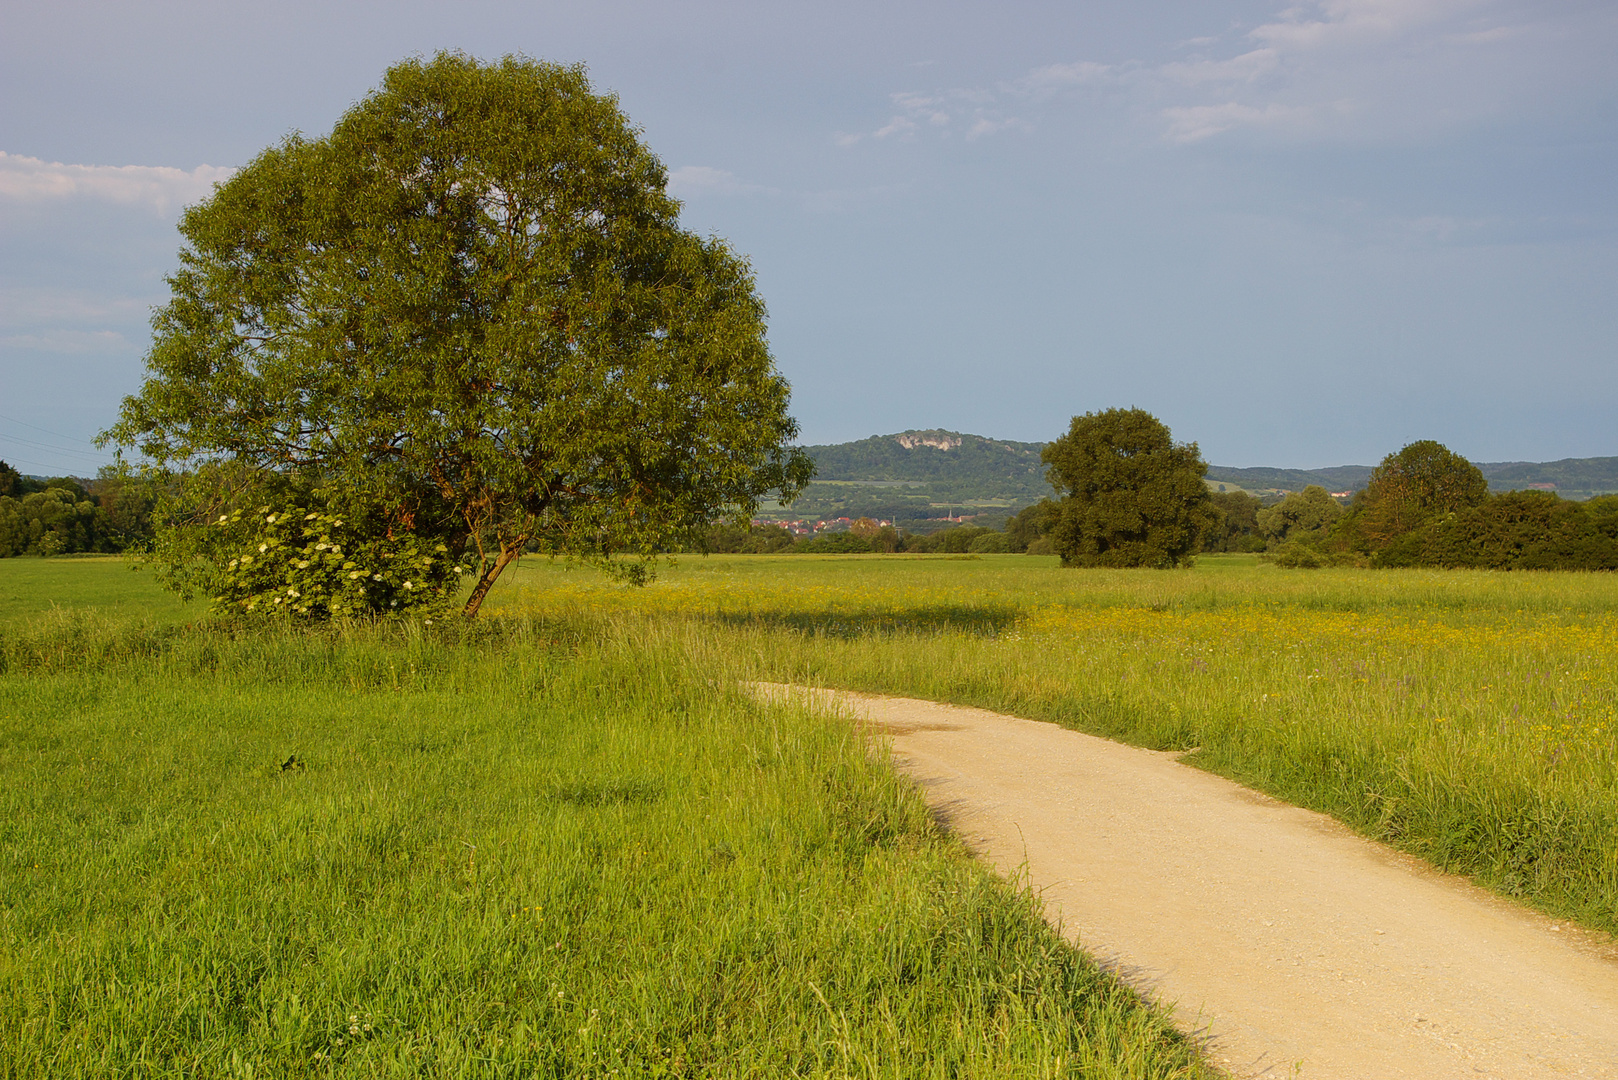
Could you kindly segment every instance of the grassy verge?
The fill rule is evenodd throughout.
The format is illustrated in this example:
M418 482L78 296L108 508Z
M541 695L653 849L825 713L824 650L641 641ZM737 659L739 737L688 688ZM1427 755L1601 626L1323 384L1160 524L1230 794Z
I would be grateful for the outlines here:
M625 590L547 563L526 564L499 602L521 610L637 613L652 621L694 620L708 628L714 653L743 658L755 677L824 684L998 708L1161 749L1197 749L1193 763L1313 808L1499 891L1592 926L1618 932L1618 575L1441 571L1282 571L1239 556L1203 560L1195 571L1073 571L1021 555L964 559L754 557L685 561L647 590Z
M732 688L739 670L700 624L612 615L507 617L456 638L403 629L238 636L59 612L0 633L0 1076L997 1076L1184 1077L1211 1075L1163 1020L1045 928L1031 899L989 876L935 829L917 798L835 721L743 700Z

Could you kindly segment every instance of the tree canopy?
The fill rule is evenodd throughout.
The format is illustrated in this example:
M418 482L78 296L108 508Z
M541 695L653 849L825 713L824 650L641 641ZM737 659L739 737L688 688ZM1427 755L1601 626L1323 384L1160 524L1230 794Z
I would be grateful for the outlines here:
M182 217L181 269L169 279L173 299L156 315L146 382L105 437L139 450L156 469L235 480L194 499L189 527L261 499L240 489L266 478L296 487L301 506L318 496L360 506L385 534L441 539L474 567L478 580L465 610L472 615L500 571L523 550L648 557L718 517L746 518L767 491L793 495L811 475L808 459L786 446L798 429L786 412L789 390L767 351L764 310L747 263L720 241L683 231L662 165L609 96L592 92L583 69L509 57L491 65L446 53L399 64L323 138L290 137L259 156Z
M1399 536L1409 532L1436 514L1452 513L1482 504L1489 497L1488 482L1476 465L1434 440L1419 440L1384 458L1374 471L1358 500L1359 528L1373 546L1384 546Z
M1277 505L1256 511L1255 518L1257 527L1266 536L1277 541L1296 539L1305 534L1323 535L1345 512L1342 507L1324 488L1317 485L1309 485L1301 491L1289 494Z
M1207 488L1202 479L1207 469L1195 444L1176 444L1168 428L1145 410L1114 408L1073 418L1069 432L1044 448L1043 458L1050 466L1049 479L1059 496L1048 535L1065 566L1172 567L1195 555L1212 518Z

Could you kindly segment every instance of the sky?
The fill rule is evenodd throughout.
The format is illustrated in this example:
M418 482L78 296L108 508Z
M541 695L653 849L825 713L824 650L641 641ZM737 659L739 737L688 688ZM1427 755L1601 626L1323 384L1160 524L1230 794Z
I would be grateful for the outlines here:
M179 212L287 132L321 136L400 59L450 49L587 65L594 88L612 93L665 164L687 228L722 237L751 261L770 314L770 342L807 444L934 427L1016 440L1051 440L1078 414L1115 406L1147 408L1216 465L1297 467L1373 463L1415 439L1434 438L1478 462L1618 455L1618 6L1607 0L1356 0L1059 3L436 0L430 3L0 2L0 456L26 473L90 475L111 456L92 442L142 380L151 317L177 264Z

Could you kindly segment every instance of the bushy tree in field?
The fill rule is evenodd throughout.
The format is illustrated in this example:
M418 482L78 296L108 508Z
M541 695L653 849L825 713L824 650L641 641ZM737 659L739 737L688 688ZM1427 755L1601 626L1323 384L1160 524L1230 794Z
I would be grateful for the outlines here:
M905 544L905 551L919 553L965 554L973 550L973 545L986 537L997 536L1003 538L1004 534L986 527L973 524L961 524L939 530L930 534L911 537ZM997 544L998 550L1006 550Z
M181 220L187 244L156 323L146 382L105 437L140 451L156 470L193 477L257 476L257 488L291 487L305 511L339 516L357 506L385 538L471 558L476 582L463 610L473 615L501 571L525 549L577 554L632 574L722 516L742 522L769 490L790 498L809 479L810 461L788 446L797 429L786 411L788 391L765 346L765 311L746 263L721 242L681 230L663 164L643 145L612 97L593 93L582 70L511 57L489 66L455 53L400 64L324 138L291 137L257 157ZM251 482L223 487L207 481L158 512L168 530L205 530L221 515L269 504Z
M851 524L849 532L867 543L873 552L892 553L898 551L904 541L899 532L894 526L879 524L875 519L868 517L860 517Z
M1212 523L1208 492L1202 479L1207 469L1195 444L1175 444L1168 428L1145 410L1115 408L1074 417L1068 433L1045 447L1043 458L1050 466L1048 477L1060 496L1049 533L1055 550L1066 566L1172 567L1192 557L1201 547L1202 536Z
M1274 543L1323 538L1332 525L1345 514L1344 509L1322 486L1308 485L1302 491L1289 494L1277 505L1256 511L1256 523L1261 532Z
M1050 499L1043 499L1036 503L1024 508L1006 521L1005 530L1008 551L1014 553L1027 553L1030 546L1043 538L1051 525L1056 505Z
M1434 440L1420 440L1385 458L1373 472L1365 489L1356 497L1354 527L1372 549L1384 547L1400 536L1417 528L1431 517L1480 505L1488 496L1488 482L1478 467Z
M156 504L157 493L151 483L122 466L103 466L87 489L101 513L106 534L119 550L144 550L149 548L153 533L152 515Z
M973 540L968 547L970 553L987 554L1009 553L1009 543L1007 535L1002 531L991 530Z
M1262 551L1267 545L1259 527L1258 514L1264 508L1262 499L1243 491L1210 492L1211 525L1204 538L1203 550L1207 552L1221 552Z

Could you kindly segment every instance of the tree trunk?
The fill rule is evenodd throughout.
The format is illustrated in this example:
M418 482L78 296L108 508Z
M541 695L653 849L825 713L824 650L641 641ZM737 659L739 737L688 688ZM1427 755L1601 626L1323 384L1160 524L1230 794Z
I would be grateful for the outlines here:
M468 599L462 611L463 616L470 619L476 616L483 600L505 567L519 556L523 545L519 544L508 548L503 546L495 562L485 570Z

